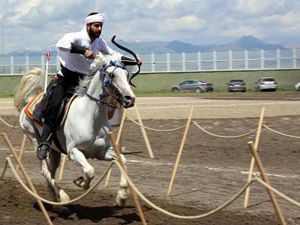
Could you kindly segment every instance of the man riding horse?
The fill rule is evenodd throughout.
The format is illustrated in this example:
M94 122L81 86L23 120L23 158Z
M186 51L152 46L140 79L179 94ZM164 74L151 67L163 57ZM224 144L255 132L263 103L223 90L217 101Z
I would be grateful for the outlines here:
M128 58L113 50L106 43L100 36L103 28L104 16L96 12L93 12L88 15L85 20L85 26L81 31L72 33L67 33L57 42L56 46L58 49L59 58L61 67L54 79L52 80L47 88L47 101L45 109L43 110L44 126L41 136L41 140L37 149L37 157L40 159L46 159L52 140L52 133L55 132L57 125L58 127L59 118L57 118L57 113L63 100L65 97L68 90L72 89L78 85L80 80L89 73L89 68L95 57L99 52L110 55L117 54L122 62L126 65L140 65L141 61Z

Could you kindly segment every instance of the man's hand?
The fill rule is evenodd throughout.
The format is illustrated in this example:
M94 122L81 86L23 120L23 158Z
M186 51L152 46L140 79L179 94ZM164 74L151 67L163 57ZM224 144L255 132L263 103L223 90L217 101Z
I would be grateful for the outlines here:
M94 52L88 49L87 49L84 54L85 57L89 59L95 59L95 55Z
M139 58L138 57L137 64L137 65L141 66L142 64L142 60Z

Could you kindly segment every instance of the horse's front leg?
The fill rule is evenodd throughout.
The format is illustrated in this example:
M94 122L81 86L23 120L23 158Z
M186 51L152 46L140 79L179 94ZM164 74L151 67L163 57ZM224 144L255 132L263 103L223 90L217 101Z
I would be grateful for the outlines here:
M74 180L73 182L78 186L86 190L87 189L89 188L90 184L90 183L94 177L95 173L94 174L94 169L88 162L86 158L82 152L78 149L74 147L69 151L69 156L72 161L78 166L81 168L85 175L85 179L84 177L80 177Z
M66 192L62 189L61 189L56 181L55 176L56 171L59 166L60 162L61 155L60 153L53 150L52 150L49 157L49 162L48 164L46 160L41 160L41 172L43 176L44 176L48 183L48 186L52 195L52 197L56 200L54 201L62 202L66 202L70 200L70 199Z
M127 198L128 198L128 183L125 176L121 173L121 176L119 185L119 189L117 193L116 200L116 204L121 207L125 206ZM127 171L127 168L126 163L127 165L126 159L122 153L121 156L122 163L124 166L125 171Z

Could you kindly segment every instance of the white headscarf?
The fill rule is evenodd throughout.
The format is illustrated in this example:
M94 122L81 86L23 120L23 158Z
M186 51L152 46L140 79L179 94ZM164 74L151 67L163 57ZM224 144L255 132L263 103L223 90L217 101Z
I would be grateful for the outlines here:
M86 17L85 22L85 24L96 23L96 22L100 23L99 22L103 23L104 21L104 16L102 14L96 13L98 14L91 15Z

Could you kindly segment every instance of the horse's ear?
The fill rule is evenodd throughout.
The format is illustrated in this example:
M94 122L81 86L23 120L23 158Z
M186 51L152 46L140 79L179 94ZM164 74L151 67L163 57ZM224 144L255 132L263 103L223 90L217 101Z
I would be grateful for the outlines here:
M103 54L99 51L100 52L96 55L96 59L99 58L99 59L103 59Z
M98 69L106 63L104 59L104 56L100 51L96 56L94 60L91 65L90 64L89 71L90 75L96 73Z

